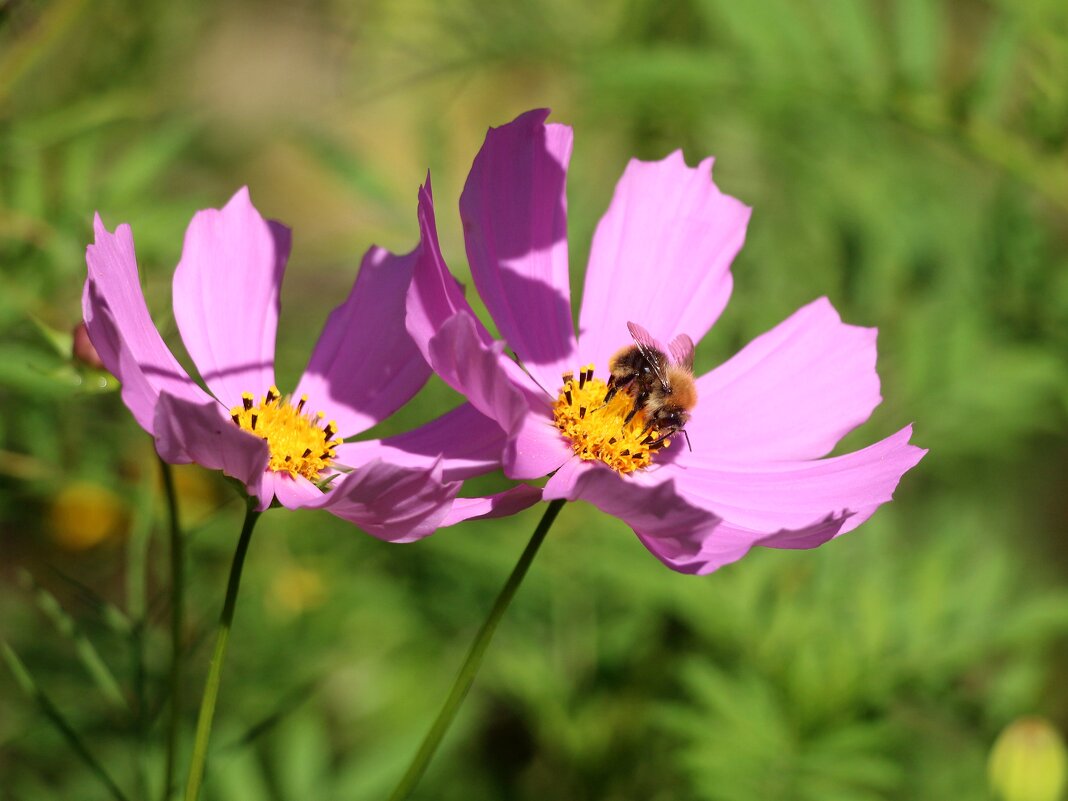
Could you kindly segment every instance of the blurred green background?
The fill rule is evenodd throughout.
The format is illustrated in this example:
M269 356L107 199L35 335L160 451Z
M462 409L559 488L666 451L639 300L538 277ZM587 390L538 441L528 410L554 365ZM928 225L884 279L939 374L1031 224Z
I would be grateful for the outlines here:
M912 421L929 456L901 482L897 499L860 530L815 552L759 552L705 579L676 575L655 561L624 526L581 505L565 509L496 638L475 689L416 796L421 799L667 799L851 801L988 798L986 759L997 732L1020 715L1037 714L1068 730L1068 470L1068 6L1059 0L694 0L435 2L428 0L260 3L1 0L0 21L0 635L133 799L160 797L168 618L165 513L150 442L99 376L67 361L65 336L78 320L92 213L133 226L149 308L174 343L168 287L188 218L247 183L260 210L295 229L279 333L279 385L292 388L327 313L348 291L361 253L373 242L403 252L416 244L415 188L432 169L444 255L461 276L467 268L455 202L485 129L541 104L577 131L568 189L573 287L579 288L591 233L629 157L658 158L681 146L691 164L714 153L718 185L755 208L729 309L698 350L703 371L816 296L828 295L848 322L878 327L884 405L842 448L861 446ZM210 800L379 799L389 793L443 698L469 642L537 520L538 508L510 520L457 526L411 547L383 544L322 513L268 513L252 543L226 670L205 794ZM177 471L190 546L184 765L242 504L217 476L191 468ZM5 669L0 668L0 799L109 797ZM434 381L386 431L430 419L456 399Z

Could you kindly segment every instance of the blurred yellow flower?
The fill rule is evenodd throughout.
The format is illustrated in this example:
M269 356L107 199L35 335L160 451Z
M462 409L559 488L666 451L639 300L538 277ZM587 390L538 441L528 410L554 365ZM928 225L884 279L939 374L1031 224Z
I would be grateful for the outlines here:
M48 527L54 541L63 548L75 551L83 551L125 534L128 519L127 511L120 497L109 489L98 484L82 481L74 481L59 490L48 513Z
M293 616L320 605L326 597L325 586L321 576L317 571L298 566L288 566L280 569L274 576L271 582L268 602L273 611L283 616Z
M195 464L171 466L183 524L187 525L200 523L218 510L220 506L233 496L221 491L226 488L218 480L215 474ZM160 499L158 503L163 503L163 485L162 478L158 478L157 485Z
M1024 717L1016 720L1003 730L995 742L989 758L988 771L990 783L997 795L1007 801L1058 801L1063 793L1068 765L1068 753L1060 733L1045 719L1037 717Z

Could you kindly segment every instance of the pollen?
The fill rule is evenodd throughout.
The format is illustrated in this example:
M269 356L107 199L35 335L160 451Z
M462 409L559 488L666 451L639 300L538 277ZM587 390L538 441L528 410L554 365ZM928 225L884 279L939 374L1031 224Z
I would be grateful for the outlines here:
M657 451L669 445L669 440L660 440L659 431L654 427L646 428L648 422L644 411L634 415L629 422L623 423L634 406L634 398L626 392L619 392L605 405L604 399L608 391L606 382L594 376L594 365L588 365L576 376L570 372L564 374L562 388L553 408L555 425L569 441L574 452L581 459L590 461L599 460L623 475L650 465Z
M308 397L302 396L294 405L289 396L282 396L277 387L272 386L265 395L257 400L248 392L242 394L242 405L233 407L230 411L233 422L242 429L262 438L268 443L270 456L268 470L289 473L292 477L302 476L312 481L318 480L321 473L329 467L336 454L335 448L344 441L337 436L337 424L333 421L324 422L324 412L310 413L304 410Z

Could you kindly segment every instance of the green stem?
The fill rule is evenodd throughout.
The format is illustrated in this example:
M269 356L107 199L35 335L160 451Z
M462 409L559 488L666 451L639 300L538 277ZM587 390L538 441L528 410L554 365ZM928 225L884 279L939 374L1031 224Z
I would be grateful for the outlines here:
M497 597L489 615L480 628L470 648L444 704L402 779L390 797L390 801L401 801L408 798L420 780L469 691L477 674L484 655L499 623L525 576L546 535L565 501L555 500L550 502L542 518L507 581Z
M201 702L185 794L185 801L196 801L203 778L210 734L221 678L221 672L233 619L244 560L255 524L260 515L255 509L256 499L250 497L241 534L232 562L223 609L220 618L215 645Z
M184 612L184 544L179 521L177 496L171 466L160 458L160 464L168 512L171 570L171 662L169 680L170 715L167 739L165 774L163 788L163 801L170 799L174 782L177 746L179 736L182 702L181 684L182 662L182 635Z

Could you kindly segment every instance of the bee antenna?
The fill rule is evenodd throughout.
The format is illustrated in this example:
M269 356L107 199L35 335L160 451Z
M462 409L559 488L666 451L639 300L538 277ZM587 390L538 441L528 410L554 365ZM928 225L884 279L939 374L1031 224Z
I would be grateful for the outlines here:
M687 431L684 429L680 429L680 431L684 436L686 440L689 452L692 452L692 447L688 435Z

